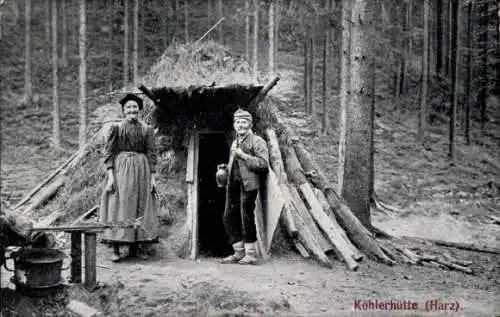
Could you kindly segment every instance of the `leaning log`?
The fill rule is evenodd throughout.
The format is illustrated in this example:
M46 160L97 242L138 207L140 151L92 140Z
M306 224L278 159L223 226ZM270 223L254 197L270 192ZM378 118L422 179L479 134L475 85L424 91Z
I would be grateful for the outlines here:
M255 107L262 101L263 101L266 96L271 89L277 84L280 79L277 75L265 85L254 98L253 98L248 106L251 109Z
M266 137L269 150L269 159L271 167L275 173L277 177L280 184L287 182L287 175L286 175L283 163L282 155L280 150L279 143L277 138L276 133L273 129L266 129Z
M350 241L344 239L341 233L343 230L337 223L332 221L323 211L323 209L320 203L317 199L309 183L304 183L298 187L309 207L309 212L319 226L328 238L338 252L341 257L346 263L349 269L354 271L358 268L358 264L354 259L355 254L352 251L352 249L349 245Z
M326 188L324 193L337 218L353 243L367 254L389 265L393 265L394 263L383 251L379 246L376 240L370 235L368 231L350 209L344 201L340 199L334 191L330 188Z
M288 234L291 238L296 238L298 234L298 230L296 224L292 215L290 211L290 208L286 207L285 207L281 215L281 220L283 224L284 224ZM288 205L293 206L291 202L288 201L285 203L287 207Z
M48 201L51 197L55 195L59 188L63 185L66 178L65 176L60 176L48 184L43 187L38 191L36 196L34 200L27 206L25 208L22 213L26 215L29 212L34 210L42 205Z
M313 188L315 194L325 213L335 225L336 227L340 228L339 232L344 240L348 242L347 245L351 250L354 260L358 261L362 260L364 256L350 241L346 233L342 227L338 223L332 210L323 192L316 188ZM387 253L383 248L382 250L387 254ZM387 255L390 257L390 254Z
M334 250L332 245L324 236L318 227L309 213L305 204L302 200L296 188L290 186L289 190L290 196L284 199L290 199L295 207L290 210L294 215L295 213L301 217L300 223L296 221L297 230L299 234L303 230L307 229L314 235L314 240L321 249L323 253Z
M290 197L288 192L289 190L287 186L288 179L285 171L284 166L283 160L276 133L273 129L266 129L266 134L267 142L269 150L270 162L271 167L277 177L277 179L284 197ZM285 198L285 205L283 211L281 215L281 221L285 226L290 237L295 238L298 234L296 225L293 218L289 210L294 207L290 200Z
M23 205L27 202L45 186L51 181L72 162L77 155L78 155L78 151L76 151L73 155L54 171L46 178L40 183L28 194L19 202L15 205L13 209L17 209Z
M301 242L296 239L293 239L294 246L295 246L297 250L303 258L310 258L309 252L306 249Z
M332 263L329 259L325 254L318 241L316 234L312 232L310 227L306 224L301 214L299 214L296 210L292 210L291 213L294 218L296 224L298 229L298 236L297 238L312 256L317 260L324 266L328 268L332 268L333 267Z
M294 144L295 154L302 167L310 176L311 182L324 193L337 219L346 232L353 243L367 254L389 265L393 265L394 261L389 258L383 251L367 229L363 225L360 221L354 214L347 204L337 195L319 167L312 159L309 153L300 146Z
M67 160L45 179L34 189L19 202L14 208L15 211L25 213L38 207L54 194L62 186L61 179L64 179L63 175L70 169L74 167L87 155L95 141L103 137L108 130L109 125L104 126L95 134L91 138L82 148L78 150ZM19 210L25 204L29 203L28 207L23 207L23 211ZM51 192L55 189L55 192ZM46 196L50 194L48 198Z

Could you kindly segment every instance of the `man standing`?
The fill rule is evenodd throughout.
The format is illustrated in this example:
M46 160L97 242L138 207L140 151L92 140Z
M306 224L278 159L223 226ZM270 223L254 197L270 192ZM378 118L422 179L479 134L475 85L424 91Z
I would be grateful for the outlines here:
M236 133L236 138L232 143L228 167L228 179L226 187L226 204L223 219L225 229L235 253L223 259L221 263L255 264L257 260L256 243L257 239L254 212L257 194L260 186L261 178L265 176L268 170L268 163L269 157L267 145L264 139L254 134L252 130L253 122L250 112L239 109L234 114L233 126Z

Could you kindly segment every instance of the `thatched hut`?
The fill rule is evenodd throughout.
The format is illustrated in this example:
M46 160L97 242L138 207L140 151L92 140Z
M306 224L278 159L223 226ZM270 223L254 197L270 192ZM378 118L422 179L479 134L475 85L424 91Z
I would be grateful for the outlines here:
M188 256L193 259L197 258L199 252L219 256L227 254L231 249L226 236L222 221L225 197L224 188L217 187L214 177L217 165L228 161L230 145L234 137L232 124L234 112L239 108L247 110L253 114L256 133L263 135L263 131L269 125L260 116L257 99L262 99L265 89L269 90L277 82L277 78L270 87L254 85L198 86L184 87L167 87L147 89L143 85L140 89L156 104L149 118L158 130L159 135L171 136L171 143L167 147L177 152L187 152L186 163L187 202L186 206L187 222ZM264 207L268 207L273 210L257 210L260 248L262 255L266 255L269 249L272 232L266 233L267 228L271 226L276 227L277 219L262 216L271 214L278 218L283 204L270 206L266 196L269 191L265 190L260 198ZM267 181L275 181L275 176Z

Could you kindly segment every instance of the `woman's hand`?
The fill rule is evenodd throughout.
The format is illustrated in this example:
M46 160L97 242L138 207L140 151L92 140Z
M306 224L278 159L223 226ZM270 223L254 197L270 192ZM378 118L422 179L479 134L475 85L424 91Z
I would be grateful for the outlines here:
M111 172L108 176L107 181L105 188L105 191L108 193L113 193L115 189L115 181L114 176Z
M151 174L151 192L157 191L156 190L156 186L157 188L155 174Z

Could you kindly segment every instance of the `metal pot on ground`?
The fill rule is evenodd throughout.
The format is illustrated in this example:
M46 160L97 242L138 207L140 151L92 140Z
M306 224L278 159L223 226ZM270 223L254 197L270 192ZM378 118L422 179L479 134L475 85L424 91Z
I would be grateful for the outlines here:
M5 268L9 271L14 272L14 276L11 280L16 285L16 289L26 292L33 290L43 294L45 290L56 288L64 283L60 272L64 269L68 269L62 267L63 261L66 256L62 251L47 248L43 249L37 248L32 248L28 249L23 249L17 252L13 252L10 256L14 263L14 269L9 268L5 261Z

